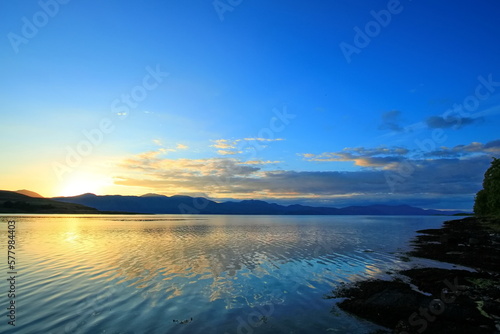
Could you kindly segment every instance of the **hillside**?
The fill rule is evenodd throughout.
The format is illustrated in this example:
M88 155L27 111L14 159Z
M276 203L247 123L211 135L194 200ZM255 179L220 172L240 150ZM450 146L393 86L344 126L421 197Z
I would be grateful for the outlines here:
M0 214L11 213L48 213L77 214L92 214L99 213L99 210L76 203L59 202L51 199L32 197L16 192L0 190Z
M23 189L21 190L14 191L17 193L31 197L36 198L44 198L44 197L37 193L29 190Z

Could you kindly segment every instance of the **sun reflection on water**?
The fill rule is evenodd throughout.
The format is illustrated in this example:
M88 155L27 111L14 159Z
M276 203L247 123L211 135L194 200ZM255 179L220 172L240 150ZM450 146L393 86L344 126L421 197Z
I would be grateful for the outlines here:
M404 266L397 256L388 253L399 247L398 240L392 241L382 238L388 233L367 221L363 224L331 223L325 218L251 217L204 216L90 216L60 216L24 217L18 243L22 244L23 266L33 269L25 272L26 287L24 292L26 296L39 295L42 287L50 300L58 300L58 312L65 312L68 303L86 309L110 310L128 307L135 311L135 306L166 309L170 313L197 313L198 317L216 306L228 311L256 307L269 304L290 307L294 302L300 305L329 292L338 282L352 281L384 274L390 266ZM81 295L87 295L82 306ZM94 306L97 300L102 306Z

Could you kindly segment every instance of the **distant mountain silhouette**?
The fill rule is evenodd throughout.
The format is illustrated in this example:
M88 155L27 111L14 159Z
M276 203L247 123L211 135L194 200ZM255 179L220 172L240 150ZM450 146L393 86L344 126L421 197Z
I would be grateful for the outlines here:
M52 199L62 202L74 203L92 207L102 211L116 211L158 214L233 214L256 215L450 215L464 212L460 211L429 210L405 205L394 206L386 205L353 206L342 208L305 206L299 204L286 206L259 200L230 201L219 203L200 197L195 197L176 195L171 197L162 195L152 194L137 196L107 195L103 196L88 193L82 195L70 197L57 197Z
M100 212L96 209L75 203L65 203L45 198L31 197L17 192L0 190L0 213L53 213L76 214L95 214ZM29 191L25 191L28 193L33 193Z
M14 192L25 195L30 197L37 198L42 198L44 197L35 192L29 190L23 189L22 190L18 190Z
M164 197L164 195L161 195L153 193L148 193L140 196L141 197Z
M449 214L464 213L460 211L454 211L451 213L448 211L437 210L427 209L423 209L406 205L388 206L390 205L371 205L369 206L354 206L346 207L342 209L343 214L355 214L362 215L366 214L371 215L439 215L444 213Z

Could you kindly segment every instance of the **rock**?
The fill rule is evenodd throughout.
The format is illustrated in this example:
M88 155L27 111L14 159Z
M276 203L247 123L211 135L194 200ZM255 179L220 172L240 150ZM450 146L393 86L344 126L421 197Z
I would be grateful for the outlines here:
M389 281L375 280L360 282L336 291L334 298L346 298L337 305L342 309L392 330L396 333L495 333L500 332L500 249L500 235L491 228L484 225L475 217L469 217L460 220L444 222L444 228L438 229L422 230L413 243L415 250L410 255L463 265L475 268L477 272L455 269L423 268L406 270L398 273L408 276L416 290L411 289L410 285L400 280ZM500 227L500 222L497 218L496 224ZM427 292L428 296L417 291Z

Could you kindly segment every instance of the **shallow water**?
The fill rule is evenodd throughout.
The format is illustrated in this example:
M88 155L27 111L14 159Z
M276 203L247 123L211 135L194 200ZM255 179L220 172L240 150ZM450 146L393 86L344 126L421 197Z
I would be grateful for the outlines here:
M334 300L323 298L341 282L348 282L370 277L388 277L387 273L413 265L401 258L402 253L409 250L409 241L419 229L436 228L451 217L379 216L306 216L124 215L17 215L0 217L2 234L7 231L7 219L16 219L16 327L8 326L6 314L7 298L7 261L0 261L2 313L0 332L25 333L332 333L366 333L379 327L348 315L334 308ZM7 258L6 238L2 236L0 256Z

